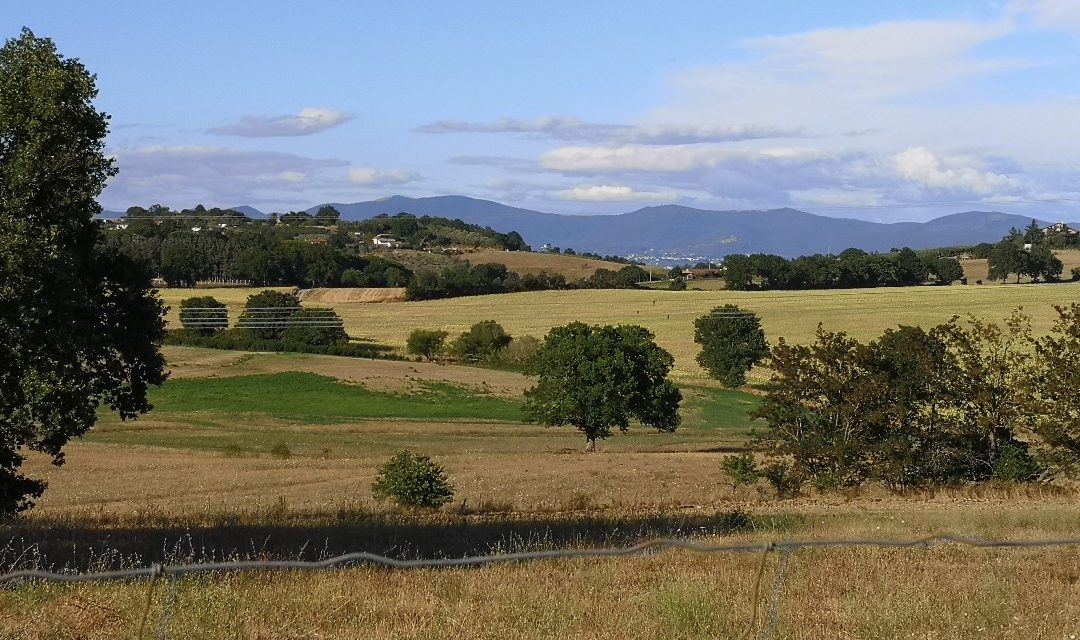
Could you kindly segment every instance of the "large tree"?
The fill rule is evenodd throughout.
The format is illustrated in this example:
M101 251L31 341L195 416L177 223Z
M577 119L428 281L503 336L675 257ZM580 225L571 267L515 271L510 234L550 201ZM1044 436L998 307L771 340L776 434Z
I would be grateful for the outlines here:
M596 438L607 438L614 427L626 432L632 419L662 431L673 432L680 422L678 408L682 395L667 376L673 365L673 357L653 342L653 334L639 325L595 326L575 322L551 329L538 351L527 365L526 372L539 377L537 384L526 392L526 414L540 423L552 425L572 425L585 434L588 450L594 449Z
M733 388L741 386L746 383L746 373L768 354L769 350L759 318L754 312L744 310L737 306L728 304L714 309L709 313L695 320L695 342L703 346L697 357L698 363L725 386Z
M99 406L106 405L126 419L149 410L147 387L164 381L164 362L158 348L164 332L163 305L150 288L149 275L140 265L100 240L100 228L93 218L102 211L95 200L116 168L103 151L109 116L94 109L95 79L78 60L61 57L53 43L26 30L0 48L0 514L27 509L43 491L46 483L20 474L25 449L44 452L57 464L63 463L63 448L70 438L82 435L95 423Z

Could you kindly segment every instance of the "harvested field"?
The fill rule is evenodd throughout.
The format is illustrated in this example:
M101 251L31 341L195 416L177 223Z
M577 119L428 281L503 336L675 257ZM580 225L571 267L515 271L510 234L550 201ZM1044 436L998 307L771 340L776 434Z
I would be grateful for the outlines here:
M464 254L460 256L471 264L496 263L504 264L509 270L522 274L536 274L543 272L563 274L568 281L573 281L588 278L599 268L617 271L627 265L624 264L576 256L531 252L525 252L488 250ZM655 268L658 275L667 271Z
M414 328L441 328L455 335L478 321L495 319L513 335L543 336L552 327L576 320L592 323L637 323L655 332L659 344L676 356L674 375L679 379L705 381L704 373L693 359L699 350L693 339L693 320L719 305L731 303L759 313L769 341L782 337L793 342L809 342L819 322L829 329L846 331L858 339L872 339L885 329L902 324L926 326L970 313L984 319L999 321L1020 305L1032 316L1035 332L1047 332L1056 316L1051 305L1080 301L1080 283L1025 285L1008 284L935 286L817 291L777 291L759 292L709 291L601 290L548 291L480 296L417 302L393 302L377 305L333 303L350 334L401 348ZM169 321L176 322L176 306L192 292L169 289L161 292L171 307ZM231 303L230 316L236 318L243 303ZM228 290L236 299L242 297L237 290Z
M301 302L312 303L378 303L405 300L405 288L386 287L384 288L320 288L303 290L300 296Z

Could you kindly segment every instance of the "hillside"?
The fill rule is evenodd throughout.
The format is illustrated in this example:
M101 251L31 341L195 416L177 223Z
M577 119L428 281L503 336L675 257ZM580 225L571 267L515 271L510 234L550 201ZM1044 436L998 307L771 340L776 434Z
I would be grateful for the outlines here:
M356 220L405 211L417 215L437 215L495 229L502 232L518 231L533 248L548 244L604 254L650 256L677 255L681 259L693 256L709 258L735 253L774 253L788 257L810 254L836 252L852 246L871 251L886 251L894 247L926 248L998 241L1012 227L1022 228L1031 222L1030 217L994 212L969 211L944 216L924 223L904 222L889 224L823 216L788 208L763 211L712 211L677 205L654 206L619 215L560 215L517 208L489 201L457 196L414 198L395 196L374 201L351 203L332 203L346 219Z

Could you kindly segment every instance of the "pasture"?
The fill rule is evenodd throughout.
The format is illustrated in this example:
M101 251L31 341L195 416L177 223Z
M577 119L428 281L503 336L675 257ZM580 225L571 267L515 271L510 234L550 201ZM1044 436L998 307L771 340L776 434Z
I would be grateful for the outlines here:
M719 305L734 304L759 313L767 338L774 343L780 336L791 342L809 342L820 322L831 330L843 330L862 340L873 339L885 329L902 324L926 326L946 321L954 315L973 314L979 318L999 321L1020 305L1032 318L1035 332L1047 332L1056 315L1051 306L1080 301L1080 283L1027 285L995 284L815 291L735 292L730 291L596 290L551 291L479 296L420 302L389 302L380 304L328 303L340 314L350 335L402 348L410 331L416 328L445 329L453 336L479 321L495 319L513 335L543 337L550 328L576 320L591 323L642 325L656 334L657 342L675 356L674 378L705 383L705 374L693 359L700 349L693 341L693 320ZM228 305L234 320L253 289L198 290L197 295L212 295ZM160 292L170 308L169 322L177 323L179 301L197 293L181 289L165 289Z

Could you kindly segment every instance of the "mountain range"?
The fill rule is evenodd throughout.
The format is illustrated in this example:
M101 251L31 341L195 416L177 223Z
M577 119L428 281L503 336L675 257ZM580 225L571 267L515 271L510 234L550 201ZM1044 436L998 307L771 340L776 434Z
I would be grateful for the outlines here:
M339 210L345 220L361 220L381 214L407 213L446 217L493 228L501 232L518 231L534 249L546 244L583 251L628 256L720 257L733 253L773 253L789 257L817 253L836 253L852 246L869 251L886 251L895 247L927 248L997 242L1013 227L1022 228L1031 223L1031 217L996 212L972 211L950 214L925 222L882 223L817 215L789 208L755 211L712 211L677 205L652 206L617 215L561 215L508 206L497 202L460 196L416 198L394 196L377 200L351 203L327 203ZM233 207L249 216L266 215L251 206ZM319 204L307 210L313 214L323 205Z

